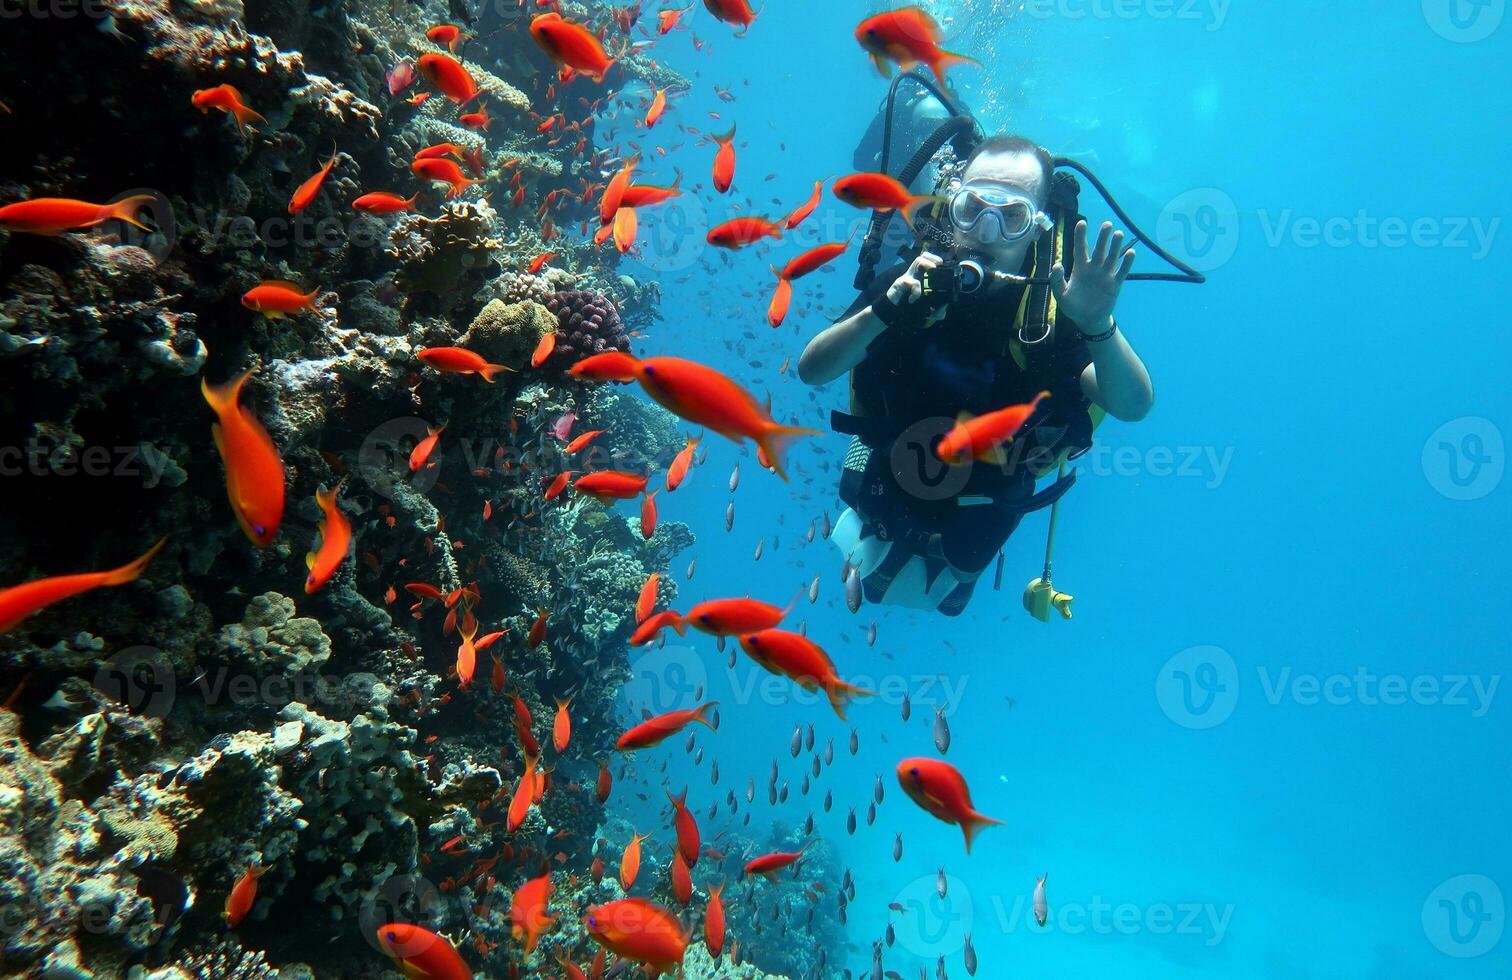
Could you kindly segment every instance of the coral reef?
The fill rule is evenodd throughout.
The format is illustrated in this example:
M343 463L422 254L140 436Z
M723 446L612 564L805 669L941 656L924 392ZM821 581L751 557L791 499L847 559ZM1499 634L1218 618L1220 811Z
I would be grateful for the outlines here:
M601 293L587 290L568 290L548 294L541 303L558 319L556 344L550 364L560 366L570 364L587 356L612 351L630 352L630 341L615 304Z

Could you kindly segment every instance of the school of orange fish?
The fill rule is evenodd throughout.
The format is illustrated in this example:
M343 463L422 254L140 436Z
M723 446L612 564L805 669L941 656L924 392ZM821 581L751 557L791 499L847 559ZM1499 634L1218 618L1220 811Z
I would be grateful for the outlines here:
M738 443L752 441L762 465L786 480L784 446L814 430L780 424L751 393L723 373L689 359L610 352L581 359L568 372L579 381L638 383L649 397L687 422ZM843 720L848 699L870 693L842 681L826 651L802 633L780 629L788 610L750 598L715 599L695 605L686 613L656 607L658 575L652 574L639 595L632 646L652 643L668 629L682 635L688 628L733 641L760 666L810 691L822 692ZM510 911L515 936L528 954L547 930L580 928L599 948L587 972L565 957L559 964L566 978L613 976L606 953L653 976L677 970L693 935L674 911L636 896L585 909L580 923L559 922L548 911L553 879L548 870L515 889ZM203 397L216 417L211 436L223 462L230 511L253 545L265 549L278 534L285 507L285 464L266 427L240 398L252 370L218 385L202 380ZM551 9L533 17L529 34L560 69L550 97L579 76L601 84L618 60L605 49L613 26L628 36L639 17L639 5L615 12L615 23L595 31ZM415 68L435 92L454 102L460 124L481 131L492 123L473 75L458 53L470 36L456 25L442 24L426 35L451 53L429 53L388 73L391 94L398 95L415 83ZM885 74L889 63L929 66L938 77L963 58L939 48L940 30L919 7L870 16L856 28L855 38ZM595 243L630 253L636 246L638 211L683 194L678 182L666 188L633 183L640 156L632 154L603 185L585 185L581 201L591 205L597 195ZM998 822L977 812L962 774L940 759L912 758L899 761L896 775L905 793L929 814L962 829L968 854L977 829ZM112 570L44 578L0 590L0 633L8 632L37 611L94 589L125 584L140 576L165 542L159 541L137 559ZM0 228L50 236L89 229L117 219L137 226L145 199L133 197L108 205L56 198L26 200L0 207ZM451 941L418 926L391 922L377 929L377 943L412 977L458 980L474 975ZM543 481L543 502L550 504L569 490L608 504L641 498L641 531L648 539L657 527L657 504L646 474L605 470L579 473L570 469ZM462 690L474 682L479 658L504 632L478 635L475 587L444 594L433 585L408 583L417 614L433 601L447 608L447 632L460 635L454 678ZM519 160L504 161L490 174L481 151L444 143L419 150L409 168L422 183L446 185L448 199L507 175ZM340 506L340 482L315 497L322 515L318 544L307 557L306 593L322 589L354 551L352 525ZM508 795L506 827L512 833L552 787L529 709L515 696L515 727L524 761L523 775ZM940 458L956 464L986 457L1014 435L1034 408L1020 405L957 426L940 445ZM735 217L711 229L706 240L718 248L739 249L797 228L819 206L825 181L816 181L810 198L783 218ZM883 174L859 173L832 182L834 197L858 209L912 212L926 201ZM704 849L685 793L673 802L676 848L670 872L673 892L685 905L693 896L692 874ZM773 328L784 323L795 283L844 254L849 241L823 244L791 259L780 269L767 317ZM646 718L623 733L613 747L621 752L651 748L694 723L714 727L711 704ZM321 289L268 280L241 298L247 308L274 319L314 311ZM459 347L419 350L420 363L441 374L471 375L491 384L506 368ZM226 113L239 129L268 123L230 84L193 92L191 107ZM721 883L710 882L700 931L712 957L728 954ZM728 193L736 172L735 126L706 138L717 147L710 177L716 193ZM355 211L381 215L417 210L421 195L373 189L351 202ZM261 868L246 868L225 901L224 918L233 929L254 905ZM746 0L703 0L710 15L745 34L757 18ZM287 210L296 215L315 200L340 156L335 153L294 191ZM772 878L804 857L801 851L754 856L744 866L745 875ZM692 465L700 439L690 436L665 473L664 492L675 492ZM407 462L412 472L428 468L444 434L444 424L419 441ZM579 133L578 153L588 153L588 136L560 110L540 119L539 132ZM638 877L642 836L636 835L622 853L618 878L627 891ZM564 753L572 739L569 703L560 700L551 733L552 749ZM639 123L649 133L672 107L666 90L657 90ZM655 19L657 36L685 28L688 8L662 10ZM544 642L549 624L541 612L526 641L533 648ZM602 431L589 431L567 443L568 455L582 452ZM542 204L543 240L555 238L550 197ZM507 684L505 666L496 654L491 684L497 692ZM595 789L601 804L613 790L607 764ZM553 353L550 333L530 359L538 367ZM547 251L528 262L527 272L540 272L557 254ZM522 207L526 188L514 170L512 204ZM415 106L433 95L424 90L405 100ZM486 875L494 862L484 861L468 877ZM643 49L627 42L619 54Z

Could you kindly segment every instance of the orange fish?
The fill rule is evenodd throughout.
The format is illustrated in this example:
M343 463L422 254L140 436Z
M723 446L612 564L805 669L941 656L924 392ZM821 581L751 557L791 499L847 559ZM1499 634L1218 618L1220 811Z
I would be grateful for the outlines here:
M620 203L622 207L633 208L647 207L663 203L668 200L683 195L680 188L681 174L679 174L670 187L661 187L650 185L630 185L625 188Z
M675 734L692 722L702 723L714 731L713 723L706 717L706 713L717 705L718 701L711 701L695 709L677 710L653 717L627 730L616 740L616 747L621 750L639 749L656 745Z
M701 437L697 439L687 434L685 447L677 454L668 469L666 480L666 489L670 492L675 491L685 478L692 463L695 451L701 441Z
M557 961L562 968L565 976L565 980L588 980L586 974L568 958L565 953L559 953Z
M608 800L612 786L612 778L607 764L602 764L596 780L595 796L598 803L602 804Z
M728 134L721 135L711 134L711 138L719 145L713 166L712 177L715 188L721 193L726 193L732 184L736 166L736 153L734 142L737 127L733 125Z
M418 59L418 68L432 86L460 106L477 97L479 88L472 74L457 60L447 55L436 53L426 53Z
M622 254L628 253L635 243L638 231L638 219L636 211L632 208L621 207L615 215L612 234L616 248Z
M440 436L444 431L449 423L444 423L438 428L428 428L428 435L419 441L409 457L408 465L411 472L416 472L430 464L430 458L437 446Z
M657 599L660 579L660 573L652 572L648 576L638 595L635 611L636 623L640 624L645 622L652 614Z
M752 24L757 15L752 9L748 0L704 0L705 7L717 19L728 24L742 27L737 36L743 36Z
M253 864L244 871L233 887L226 900L223 911L223 917L229 928L235 928L251 910L256 900L257 881L266 869Z
M525 769L517 786L506 815L506 831L512 833L523 824L535 799L537 774L536 770L537 760L533 758L527 758Z
M597 36L583 26L565 19L558 13L553 12L537 16L530 25L530 33L542 50L560 66L568 67L596 82L602 83L605 75L614 62L607 54Z
M691 608L685 619L688 623L701 631L712 635L739 636L773 628L780 623L790 609L781 609L770 604L747 598L708 600Z
M856 40L870 55L878 71L885 77L891 76L889 61L895 62L906 72L919 63L928 65L942 87L946 85L945 70L955 64L981 64L973 59L943 50L939 45L944 36L938 24L918 5L871 16L860 23L855 32Z
M818 434L815 430L778 424L750 394L725 375L698 363L675 357L657 357L638 362L636 376L645 390L655 401L687 421L706 427L736 442L752 439L769 465L786 481L783 454L786 442L799 436Z
M420 179L447 184L450 188L447 194L448 199L459 197L470 187L485 182L467 178L456 163L448 159L436 157L432 158L417 159L411 163L411 171Z
M570 741L571 733L571 720L569 711L570 699L557 699L557 710L553 723L553 747L558 754L565 751Z
M630 184L634 170L638 162L638 157L633 157L608 181L599 205L599 217L601 225L608 225L612 223L623 206L623 197Z
M444 938L419 926L402 923L387 923L376 930L377 941L384 953L399 963L406 976L431 980L473 980L473 973L452 945Z
M840 680L832 660L818 645L801 634L774 629L740 636L739 643L750 657L769 672L787 676L804 689L810 691L823 690L840 720L844 721L846 703L852 697L874 693Z
M554 500L564 492L572 475L575 471L565 471L554 478L544 492L543 499L548 502Z
M538 368L545 364L555 350L556 336L554 332L549 332L544 334L532 354L531 361L531 367Z
M686 806L687 792L686 787L680 797L673 797L668 789L664 791L674 808L674 824L677 840L677 852L689 867L695 866L699 856L701 841L696 819Z
M650 834L640 835L632 833L632 839L626 846L623 852L619 867L619 877L622 887L628 891L638 876L641 860L641 842L649 838Z
M742 217L729 220L711 229L707 236L708 243L717 247L732 249L738 249L766 238L781 238L782 229L780 225L760 217Z
M898 210L911 227L914 212L921 207L940 200L932 195L913 195L899 182L886 174L874 173L856 173L837 180L831 190L837 198L854 207L881 211Z
M659 89L653 98L644 120L647 130L653 128L664 112L667 106L666 89Z
M784 224L786 229L791 230L796 228L814 212L820 202L822 194L823 181L815 181L814 189L810 198L806 203L791 213L785 220Z
M797 280L821 268L841 255L848 249L850 241L828 243L817 246L790 260L780 273L781 277L790 280Z
M648 480L647 476L621 471L603 470L581 476L574 483L574 488L578 493L592 497L602 503L609 503L616 500L632 499L644 493Z
M465 128L486 132L493 120L488 114L486 105L481 105L477 111L459 115L458 120Z
M721 954L724 945L726 925L722 899L722 892L725 884L722 880L719 885L710 887L704 918L704 927L705 941L711 957L717 959Z
M603 381L632 381L637 379L640 363L631 355L616 351L593 355L576 362L568 371L571 376L582 380Z
M799 860L810 845L806 845L797 852L776 852L759 856L749 861L743 869L745 875L760 874L766 877L770 881L776 881L776 872L781 869L790 866Z
M670 873L670 878L673 896L679 904L685 905L690 902L692 895L692 882L689 868L681 853L674 851Z
M166 539L159 541L144 554L128 564L106 571L65 575L39 579L0 590L0 634L4 634L35 613L53 604L100 587L117 586L134 581L141 576L147 565L163 546Z
M0 229L49 236L55 236L67 231L91 228L109 220L120 220L150 233L153 229L139 221L136 216L140 210L154 203L156 199L153 195L135 195L117 202L106 204L95 204L75 199L45 198L17 202L0 208Z
M501 692L505 685L506 681L506 672L499 654L496 653L492 655L493 665L490 684L491 689L495 693Z
M593 940L622 959L640 963L653 975L677 972L682 963L689 940L682 924L670 911L645 899L632 897L588 908L583 924Z
M985 461L1001 464L1006 460L1002 447L1004 443L1011 443L1037 409L1041 401L1050 396L1050 391L1041 391L1030 403L1011 406L976 417L963 414L936 446L935 452L940 459L952 465L963 465L973 461Z
M390 214L414 210L420 192L407 199L388 192L373 192L361 196L352 202L353 209L361 213L378 214Z
M475 673L477 657L477 652L474 641L476 627L474 623L470 629L465 623L461 633L461 640L456 657L455 667L460 686L464 688L469 686Z
M769 305L768 314L768 322L773 329L781 326L789 311L792 298L792 287L791 282L787 277L779 275L773 297Z
M658 636L663 629L670 627L680 636L686 635L686 625L681 615L674 610L668 609L650 616L639 625L632 635L629 642L633 646L642 646Z
M460 42L467 38L461 27L450 24L441 24L430 28L426 33L426 37L434 43L446 46L454 54Z
M983 826L1000 825L1002 821L987 817L975 811L966 782L958 770L943 761L920 757L902 759L896 770L900 784L909 797L927 812L944 822L960 825L963 831L968 856L974 836Z
M319 286L308 293L301 293L298 285L287 281L271 280L261 283L244 294L241 300L243 306L274 320L280 319L285 315L316 311L315 299L322 293Z
M654 536L658 521L658 517L655 499L655 491L646 494L642 501L640 513L640 528L644 540L649 540Z
M575 438L566 446L564 451L568 454L573 454L582 450L597 437L608 430L591 430L581 434Z
M246 105L240 92L228 83L214 87L195 91L191 97L191 104L206 115L213 109L225 112L235 120L240 131L245 132L247 123L254 120L260 123L267 124L267 119Z
M553 251L548 251L536 256L531 262L527 268L527 273L532 275L537 273L553 258L558 254Z
M288 210L290 214L298 214L309 206L318 194L324 182L337 161L338 155L334 148L331 156L323 167L300 185L291 198Z
M202 378L202 394L219 419L211 428L214 442L225 466L228 497L238 522L250 540L260 548L268 546L275 537L283 515L285 492L285 475L282 461L267 431L258 418L238 404L242 387L256 369L249 370L219 387Z
M675 29L679 25L680 17L691 8L662 10L658 14L658 33L663 36Z
M420 350L416 355L422 362L441 373L476 374L482 377L487 383L494 383L495 376L501 372L513 370L504 365L488 363L485 359L476 353L463 348L451 347L435 347Z
M537 616L530 629L527 640L530 649L537 649L544 641L547 634L549 612L545 609L540 609Z
M344 482L343 478L331 491L319 490L316 495L316 501L324 513L319 525L320 545L306 556L308 572L305 588L307 594L315 592L326 585L347 557L352 542L352 530L350 522L337 505L337 497Z

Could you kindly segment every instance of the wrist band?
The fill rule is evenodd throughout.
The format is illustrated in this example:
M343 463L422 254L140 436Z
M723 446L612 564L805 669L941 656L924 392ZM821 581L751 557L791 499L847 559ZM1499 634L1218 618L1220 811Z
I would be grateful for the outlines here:
M1102 333L1094 335L1089 335L1078 330L1083 341L1090 343L1096 343L1108 340L1117 332L1117 327L1116 320L1109 316L1110 327Z
M923 319L915 308L905 308L894 302L884 293L872 302L871 311L884 325L890 328L918 326L922 324Z

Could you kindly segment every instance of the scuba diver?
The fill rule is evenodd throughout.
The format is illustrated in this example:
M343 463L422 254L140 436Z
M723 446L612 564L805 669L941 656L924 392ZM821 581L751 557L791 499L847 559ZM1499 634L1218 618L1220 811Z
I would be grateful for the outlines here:
M850 373L850 411L832 413L835 431L851 436L838 492L846 507L831 536L860 576L865 600L961 614L987 566L1000 551L1025 514L1053 505L1075 483L1065 464L1091 447L1093 430L1106 414L1127 422L1143 419L1154 404L1150 375L1112 315L1136 256L1122 232L1105 222L1089 244L1087 224L1077 210L1077 178L1056 169L1069 165L1088 177L1138 239L1184 274L1133 274L1132 279L1199 282L1203 279L1140 233L1090 172L1016 135L979 139L974 123L940 90L932 92L952 116L895 177L909 185L947 140L964 161L933 203L912 218L919 241L895 266L867 275L881 257L881 238L893 213L874 214L857 281L861 294L841 318L809 341L797 365L800 379L818 386ZM1000 461L948 466L935 455L935 446L957 420L1031 402L1043 390L1048 392ZM1043 597L1069 619L1069 596L1050 590L1048 548ZM1037 493L1036 480L1059 469L1061 478Z

